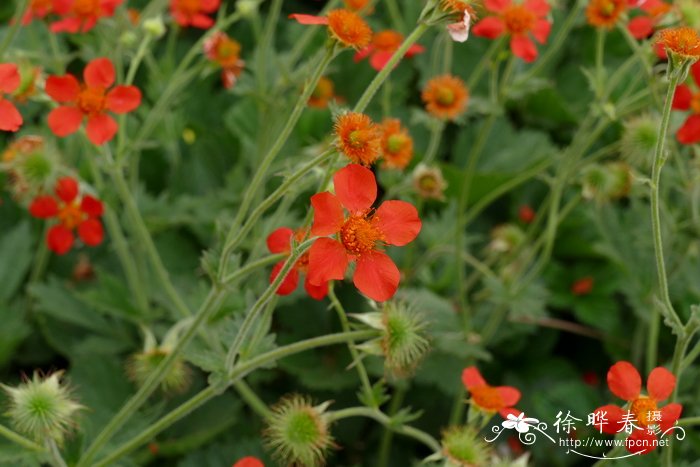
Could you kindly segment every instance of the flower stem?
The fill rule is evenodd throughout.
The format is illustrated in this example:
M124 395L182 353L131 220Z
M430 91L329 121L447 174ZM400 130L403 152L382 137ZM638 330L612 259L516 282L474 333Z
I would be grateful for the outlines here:
M372 403L372 408L378 408L377 404L373 395L372 386L368 374L357 349L354 343L348 342L348 348L353 360L353 365L356 366L367 400ZM332 304L336 311L340 320L342 329L345 332L350 332L350 327L346 313L342 305L338 299L334 291L334 284L330 282L328 289L328 295Z
M248 263L236 271L230 274L225 279L224 277L223 285L230 285L239 279L247 275L254 270L263 267L273 264L283 259L287 256L284 252L279 254L272 254L255 261Z
M147 400L176 362L179 355L201 327L219 306L224 297L224 292L219 289L213 288L194 317L192 322L177 342L172 350L139 389L101 431L79 460L76 467L86 467L92 465L92 460L112 437Z
M59 449L56 443L53 439L47 439L46 443L48 448L50 461L53 467L67 467L67 465L61 454Z
M16 444L33 451L42 452L46 451L46 448L23 436L8 428L1 424L0 425L0 436L1 436Z
M436 453L442 451L439 442L429 434L416 428L406 425L395 425L392 421L390 417L378 410L365 407L352 407L328 413L329 421L337 421L346 418L361 416L373 419L395 432L415 439L427 446Z
M262 418L269 418L273 412L268 407L246 383L241 379L233 383L233 385L241 397L253 410L256 414Z
M240 227L247 212L263 182L270 166L287 141L307 104L310 97L327 67L335 55L335 47L329 47L298 99L294 108L288 118L284 127L263 159L247 189L225 241L219 269L219 281L225 276L228 259L236 245L234 241L236 232Z
M650 196L652 231L653 241L661 304L676 324L682 327L681 321L674 308L669 295L668 281L663 250L662 228L660 210L660 182L662 169L667 157L664 153L666 137L670 120L673 97L680 77L676 72L671 75L662 113L662 118L659 130L657 144L655 150L650 185ZM661 318L659 306L654 306L651 315L649 328L647 354L647 368L650 369L654 367L657 361L658 338Z

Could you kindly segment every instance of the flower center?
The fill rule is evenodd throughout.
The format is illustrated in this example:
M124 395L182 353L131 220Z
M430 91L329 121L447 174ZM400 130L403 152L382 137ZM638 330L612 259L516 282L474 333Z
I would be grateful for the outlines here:
M657 405L655 400L645 396L641 396L632 402L629 410L634 414L637 421L642 427L655 424L655 423L651 417L651 412L657 411Z
M496 411L504 407L503 400L498 390L494 387L486 385L473 387L468 390L470 391L472 400L480 407L484 409Z
M75 14L82 17L93 16L99 16L100 10L100 0L75 0L73 6L73 10Z
M367 219L364 214L351 216L346 220L340 231L340 237L343 244L347 251L357 255L368 252L375 249L376 242L382 240L383 236L379 230Z
M201 6L201 0L179 0L178 5L178 10L185 14L192 15L200 12Z
M535 14L522 5L512 5L504 11L503 18L506 25L506 29L512 34L522 34L532 29L536 20Z
M81 212L80 206L77 202L73 202L65 205L61 208L58 214L58 217L63 226L71 230L81 224L84 216L82 210Z
M454 103L455 99L454 93L452 89L443 86L438 88L436 93L437 101L440 105L448 106Z
M104 110L106 104L106 100L104 90L98 87L87 87L79 94L77 102L79 107L83 113L90 115L98 114Z
M390 153L396 153L400 152L402 148L403 148L407 141L406 137L401 134L392 134L387 140L387 148Z
M691 108L694 113L699 114L700 114L700 92L693 94L691 101Z
M348 136L348 142L352 147L359 148L363 147L366 143L367 139L366 130L352 130Z
M424 190L431 191L435 190L438 184L436 178L431 175L421 176L418 182L419 186Z

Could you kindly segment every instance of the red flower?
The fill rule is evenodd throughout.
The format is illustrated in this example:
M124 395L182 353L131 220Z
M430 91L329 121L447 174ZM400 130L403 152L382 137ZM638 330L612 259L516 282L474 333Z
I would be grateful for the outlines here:
M631 19L628 23L627 27L632 36L639 40L650 37L653 33L656 26L660 23L664 16L672 10L672 5L660 0L645 0L639 7L642 14Z
M368 24L357 14L349 10L340 9L330 11L326 17L303 14L290 14L289 18L293 19L303 25L326 25L331 36L345 46L357 49L362 49L366 47L370 44L372 37L372 31Z
M671 372L662 367L654 368L649 375L647 381L647 389L648 395L641 395L641 375L630 362L620 361L613 365L607 373L607 380L610 391L617 396L629 403L626 410L615 405L608 405L598 408L594 413L604 417L599 424L594 424L599 431L614 435L624 431L631 432L627 439L634 442L625 443L628 450L633 453L644 452L649 452L655 449L656 434L652 427L658 426L664 432L673 426L680 417L683 407L677 403L671 403L659 408L658 403L668 398L674 390L676 379ZM648 440L644 444L639 440Z
M90 31L95 25L100 18L113 16L116 8L122 4L124 0L54 0L53 12L63 17L50 25L51 32L66 32L73 33Z
M58 180L54 190L56 196L45 195L37 196L30 205L29 210L32 216L42 219L56 218L58 223L50 228L47 235L47 243L50 250L60 255L67 253L72 247L75 239L73 232L76 228L79 237L87 246L97 246L102 242L104 235L102 224L99 218L103 213L103 205L99 200L89 195L79 196L79 189L78 182L74 179L67 176Z
M594 278L590 276L587 276L576 280L571 286L571 292L575 295L580 296L587 295L593 290L594 282Z
M506 386L493 387L488 384L474 365L463 370L462 375L462 381L465 387L470 394L472 403L481 409L488 412L499 412L502 417L506 418L509 413L518 415L521 412L513 407L519 400L521 396L520 391L514 387Z
M264 467L264 464L258 459L254 457L250 456L241 459L234 464L233 467Z
M78 131L84 117L88 119L86 129L89 140L96 145L100 145L111 140L118 130L117 122L106 112L110 111L119 114L131 112L139 106L141 101L141 92L134 86L116 86L107 91L115 82L115 68L108 58L99 58L92 61L85 67L83 75L85 83L81 84L73 75L49 76L46 83L46 93L56 102L64 104L52 110L48 117L48 124L53 133L61 138Z
M474 35L494 39L506 34L510 35L510 46L513 54L528 62L534 61L537 57L537 49L530 36L534 37L536 41L542 44L546 43L549 34L551 30L551 22L545 18L549 14L550 6L546 0L525 0L523 4L514 3L510 0L485 0L484 7L495 15L484 17L472 29Z
M377 71L383 69L386 64L400 46L404 39L403 35L396 31L390 30L386 30L377 33L373 36L370 45L360 50L355 54L354 59L357 62L369 56L370 65ZM408 58L425 51L424 47L414 43L407 51L405 55Z
M222 71L222 81L225 88L229 89L233 87L237 81L238 77L242 72L245 65L244 61L240 59L241 46L237 41L229 37L226 33L221 32L217 32L204 42L203 49L207 58L221 67Z
M42 19L54 11L54 0L31 0L29 5L22 18L21 23L23 25L27 25L36 18L38 19Z
M191 26L202 29L208 29L214 25L214 20L208 15L213 13L219 8L221 0L171 0L170 6L170 10L173 17L178 24L183 27L187 27Z
M521 222L528 224L532 223L535 219L536 215L535 211L528 205L523 205L519 207L518 216Z
M0 66L0 130L16 132L23 123L22 117L13 103L4 97L3 94L10 94L16 91L20 85L21 81L18 68L15 64L3 63Z
M679 129L676 134L678 141L683 144L692 144L700 142L700 62L696 62L691 68L691 73L695 82L695 93L687 84L682 84L677 87L672 105L673 109L678 110L692 110L690 114L683 125Z
M284 253L289 254L291 250L291 241L293 237L298 243L305 238L307 233L304 229L295 231L286 227L281 227L270 234L267 239L268 250L272 253ZM296 263L282 282L276 292L279 295L287 295L293 292L297 288L300 272L306 273L308 269L309 258L309 254L305 253L298 259ZM315 285L310 283L308 275L303 285L309 296L317 300L321 300L328 294L328 284ZM286 260L282 260L273 267L270 277L270 284L274 281L282 268Z
M357 264L353 280L356 287L367 296L377 301L386 301L396 293L400 279L399 270L389 256L378 248L383 244L403 246L415 239L422 227L416 208L409 203L395 200L383 202L374 212L371 208L377 196L377 186L375 177L371 170L356 164L351 164L338 171L334 176L335 195L329 192L317 193L310 198L314 211L314 220L311 233L318 236L334 235L333 238L320 238L315 241L309 252L308 280L313 284L319 285L332 280L342 280L350 261L354 260Z

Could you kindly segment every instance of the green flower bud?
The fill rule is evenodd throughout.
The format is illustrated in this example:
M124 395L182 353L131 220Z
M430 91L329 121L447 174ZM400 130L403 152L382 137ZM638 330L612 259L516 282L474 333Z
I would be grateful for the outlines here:
M660 123L654 118L649 115L644 115L631 120L625 123L623 134L621 140L621 153L623 158L631 164L647 172L652 166L655 148L658 141L658 128Z
M254 16L258 14L259 0L238 0L236 3L236 8L238 12L242 17L249 18Z
M514 224L504 224L493 229L491 233L491 241L488 247L492 250L499 253L506 253L511 252L519 247L525 240L525 232L518 226Z
M318 406L312 406L309 399L299 395L291 395L280 400L276 405L271 408L272 414L267 421L268 425L264 433L265 443L282 465L301 465L311 467L323 465L327 452L333 445L333 440L330 434L325 411L329 403L325 403Z
M155 17L144 20L142 26L146 33L156 39L161 38L166 32L166 28L161 15Z
M630 168L626 163L614 161L603 164L593 164L585 168L582 173L582 194L584 198L601 202L609 201L621 198L628 195L631 187L632 176Z
M421 163L416 166L413 172L413 185L416 192L419 196L425 199L431 199L444 200L444 192L447 187L447 184L443 177L441 170L436 167L430 167Z
M137 34L130 30L128 30L123 32L119 38L119 42L124 45L128 47L133 46L138 41L138 37Z
M426 336L426 323L420 313L405 303L393 301L383 303L381 312L375 312L353 315L353 317L363 322L372 328L380 330L382 334L379 338L365 343L358 346L359 349L371 354L384 356L385 372L394 377L404 377L411 374L429 351L429 342Z
M9 408L6 413L16 430L39 442L50 439L61 445L66 434L74 425L74 417L77 411L84 408L72 400L70 392L61 382L62 372L57 372L43 378L35 372L32 379L26 381L15 388L2 385L9 398Z
M443 432L442 440L443 454L446 459L445 467L480 467L489 465L490 451L489 447L480 437L477 431L468 426L456 426L450 428Z

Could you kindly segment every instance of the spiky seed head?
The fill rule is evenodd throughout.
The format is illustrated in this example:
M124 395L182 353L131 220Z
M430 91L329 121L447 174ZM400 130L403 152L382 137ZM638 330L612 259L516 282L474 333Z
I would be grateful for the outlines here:
M296 465L313 467L323 465L327 454L333 443L325 413L327 402L318 406L313 406L308 398L296 394L283 398L271 408L272 414L267 421L267 427L264 433L265 443L269 449L273 451L273 455L284 465Z
M143 385L150 376L170 353L168 348L163 346L133 354L127 362L126 369L129 379L139 386ZM186 391L190 384L191 380L191 373L190 369L182 359L178 358L160 384L160 388L164 395L170 395L179 394Z
M6 413L16 430L39 442L51 439L60 445L69 431L75 426L74 416L83 407L72 399L71 392L61 381L63 372L56 372L44 377L36 371L31 380L27 380L16 387L2 386L3 390L7 393L9 401L9 407Z
M478 467L489 465L489 460L491 451L487 444L481 440L477 431L468 426L453 426L444 431L442 435L442 441L443 453L447 461L445 466L454 467Z

